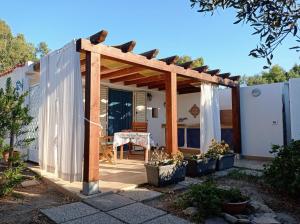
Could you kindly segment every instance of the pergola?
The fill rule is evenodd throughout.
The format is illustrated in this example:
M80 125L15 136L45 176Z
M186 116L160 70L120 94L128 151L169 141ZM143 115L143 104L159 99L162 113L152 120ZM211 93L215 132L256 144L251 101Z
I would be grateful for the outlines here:
M157 49L152 50L139 54L132 53L136 43L132 41L116 46L108 46L103 44L108 32L103 30L86 39L77 39L77 50L80 54L81 71L85 81L85 118L90 121L85 121L84 159L83 194L90 194L98 191L99 169L99 126L92 123L100 123L99 117L100 109L100 84L101 80L108 80L112 83L120 82L124 82L124 85L135 85L138 87L147 87L150 89L157 89L161 91L165 91L166 97L166 148L169 153L174 153L178 150L177 135L177 94L183 94L201 91L198 84L203 82L230 87L232 90L232 106L233 140L234 150L237 154L241 152L239 92L238 76L230 77L230 73L225 73L221 74L219 69L212 70L208 70L208 66L203 66L191 69L192 61L181 64L177 64L178 56L173 56L161 59L155 59L158 53Z

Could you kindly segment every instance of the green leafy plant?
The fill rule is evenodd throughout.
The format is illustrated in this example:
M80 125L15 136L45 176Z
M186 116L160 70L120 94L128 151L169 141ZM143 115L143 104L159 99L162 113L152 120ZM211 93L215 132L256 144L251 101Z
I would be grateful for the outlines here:
M29 108L25 104L25 100L28 94L28 92L23 93L19 93L18 91L12 84L11 78L8 78L6 84L6 89L0 88L0 128L2 136L9 138L9 167L11 167L13 163L13 152L15 147L22 147L26 146L32 142L35 138L26 138L26 134L28 133L27 127L31 122L33 118L29 114Z
M208 217L220 215L222 211L223 204L230 202L242 202L248 200L248 197L242 195L238 189L232 188L227 190L219 188L213 181L208 181L201 184L191 186L191 187L187 192L183 194L176 200L175 205L183 209L191 206L197 207L198 213L192 218L196 221L199 222L203 221L203 219Z
M217 159L220 155L224 155L233 153L230 149L229 145L224 141L219 142L214 139L212 139L211 143L207 152L205 155L207 157L213 158Z
M273 145L271 153L275 155L275 157L270 164L266 165L264 169L264 178L266 183L276 190L285 193L290 194L288 195L299 197L300 195L300 140L296 141L291 141L289 144L285 146Z
M23 180L23 176L21 173L24 167L22 166L24 165L19 165L19 166L6 169L1 175L0 178L0 196L3 196L9 194L14 188L17 185Z

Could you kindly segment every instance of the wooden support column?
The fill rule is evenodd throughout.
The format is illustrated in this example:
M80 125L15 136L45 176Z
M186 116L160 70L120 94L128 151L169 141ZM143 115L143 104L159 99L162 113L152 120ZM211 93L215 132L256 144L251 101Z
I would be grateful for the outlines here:
M233 148L234 152L240 154L241 152L241 135L240 116L240 89L238 85L237 87L233 87L231 92L232 98L232 112L233 138Z
M171 154L175 154L177 152L178 148L178 142L177 115L177 74L172 72L165 75L165 84L166 88L165 92L166 100L166 146L167 152Z
M100 129L98 125L94 125L100 123L100 66L100 54L91 52L86 52L86 74L85 97L85 116L87 120L85 120L85 128L84 151L84 160L83 183L83 189L82 193L85 195L89 195L94 194L99 192L99 184L98 186L99 178L99 135Z

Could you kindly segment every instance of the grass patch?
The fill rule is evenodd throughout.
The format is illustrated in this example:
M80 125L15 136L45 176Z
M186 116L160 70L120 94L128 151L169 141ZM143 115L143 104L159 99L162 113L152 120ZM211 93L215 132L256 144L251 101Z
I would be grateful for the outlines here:
M251 174L251 172L247 172L247 170L245 169L237 169L229 172L226 177L230 178L231 179L237 180L241 180L249 182L256 183L260 182L263 179L259 176L254 174Z

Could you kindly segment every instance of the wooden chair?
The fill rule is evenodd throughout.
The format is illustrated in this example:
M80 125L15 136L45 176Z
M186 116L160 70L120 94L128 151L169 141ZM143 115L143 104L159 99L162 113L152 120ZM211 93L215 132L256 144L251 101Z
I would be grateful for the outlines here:
M132 125L132 130L135 132L147 132L148 125L147 122L133 122Z
M116 163L115 158L113 147L113 136L104 136L100 137L100 154L99 156L100 160L108 161L109 163L114 164Z

